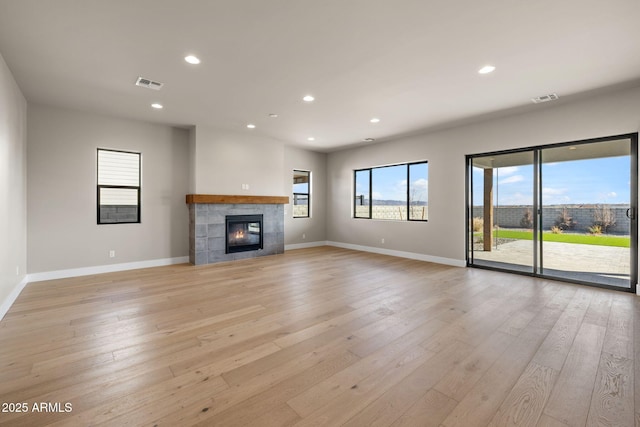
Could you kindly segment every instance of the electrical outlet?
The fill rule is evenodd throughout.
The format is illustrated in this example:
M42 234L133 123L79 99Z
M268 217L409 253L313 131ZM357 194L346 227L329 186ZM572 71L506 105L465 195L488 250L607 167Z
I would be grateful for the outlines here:
M304 232L302 235L302 239L306 239L306 235Z
M16 265L16 276L19 276L20 272L19 265Z
M109 256L110 258L114 258L115 256L115 250L110 250L109 252Z
M385 242L385 238L382 238L381 241L382 244L386 243Z

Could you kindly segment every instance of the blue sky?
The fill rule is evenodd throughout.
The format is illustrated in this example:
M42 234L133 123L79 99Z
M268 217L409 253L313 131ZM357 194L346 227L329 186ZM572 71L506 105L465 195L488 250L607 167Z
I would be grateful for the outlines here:
M309 183L303 183L299 184L293 184L293 192L296 193L307 193L309 189L308 184Z
M544 205L561 204L600 204L604 203L619 204L628 204L630 200L630 168L628 156L616 157L561 162L555 163L543 163L542 170L542 192ZM533 167L530 165L499 168L494 171L494 199L498 197L497 203L501 205L531 205L533 192ZM481 169L474 168L474 205L482 205L482 191L483 173Z

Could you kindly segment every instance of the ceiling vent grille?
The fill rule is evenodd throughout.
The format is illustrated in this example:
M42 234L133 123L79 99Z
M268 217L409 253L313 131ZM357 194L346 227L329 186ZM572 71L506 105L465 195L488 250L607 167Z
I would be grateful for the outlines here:
M137 86L144 87L155 90L160 90L163 86L164 84L159 82L148 79L142 77L138 77L136 82L135 85Z
M544 95L539 97L531 98L532 102L537 104L556 100L559 98L557 94L553 93L552 94Z

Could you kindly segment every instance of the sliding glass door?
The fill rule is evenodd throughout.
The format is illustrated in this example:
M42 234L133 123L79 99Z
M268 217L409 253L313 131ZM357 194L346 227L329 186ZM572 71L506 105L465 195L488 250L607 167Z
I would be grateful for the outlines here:
M627 138L591 143L574 144L540 150L541 165L542 246L541 273L547 276L570 279L620 287L630 287L631 263L632 207L631 201L632 189L632 159L631 140Z
M533 223L526 218L531 218L534 201L533 185L534 179L534 153L530 151L517 152L474 157L471 161L472 172L471 177L473 201L471 220L471 257L474 265L483 266L498 267L530 273L534 272L535 245L531 243L534 237Z
M637 279L637 134L510 151L468 156L468 265L516 272L602 286L634 290Z

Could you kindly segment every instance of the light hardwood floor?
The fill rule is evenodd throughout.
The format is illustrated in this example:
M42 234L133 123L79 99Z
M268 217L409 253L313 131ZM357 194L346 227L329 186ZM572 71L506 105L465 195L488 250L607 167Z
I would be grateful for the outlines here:
M291 426L528 426L639 425L640 363L633 363L640 351L640 305L635 295L476 269L459 268L334 248L323 247L291 251L283 255L200 267L181 265L28 284L0 325L0 404L27 403L28 413L0 412L1 426L83 426L88 425L133 426ZM33 412L33 405L49 402L62 412ZM67 402L73 410L63 413Z

